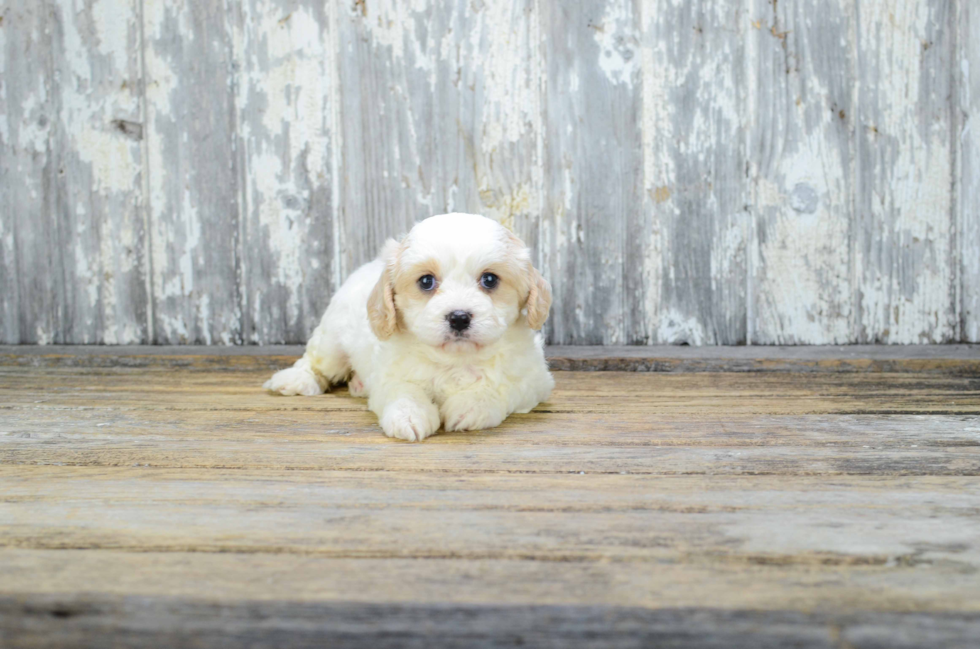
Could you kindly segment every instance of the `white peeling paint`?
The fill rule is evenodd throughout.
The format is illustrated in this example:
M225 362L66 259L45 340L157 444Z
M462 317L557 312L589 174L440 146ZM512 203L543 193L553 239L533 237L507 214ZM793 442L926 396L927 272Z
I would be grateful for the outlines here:
M634 80L640 66L637 55L639 40L637 34L637 21L632 11L633 3L618 1L609 1L606 10L600 21L590 25L599 48L598 66L612 83L633 86Z

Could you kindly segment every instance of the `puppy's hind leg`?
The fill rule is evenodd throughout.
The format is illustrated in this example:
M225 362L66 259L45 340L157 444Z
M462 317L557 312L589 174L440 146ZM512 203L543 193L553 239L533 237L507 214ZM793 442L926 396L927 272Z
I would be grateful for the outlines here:
M334 340L325 340L318 327L311 339L303 356L292 367L275 373L262 387L267 390L285 396L299 395L314 396L324 393L331 385L344 381L351 370L347 356Z

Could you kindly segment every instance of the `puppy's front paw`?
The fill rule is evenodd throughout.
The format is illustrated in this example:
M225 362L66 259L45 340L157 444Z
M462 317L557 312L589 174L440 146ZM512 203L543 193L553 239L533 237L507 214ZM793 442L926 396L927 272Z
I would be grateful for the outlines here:
M325 387L320 384L312 371L306 368L293 367L276 372L262 387L271 392L286 396L300 395L305 396L315 396L321 394L325 391Z
M348 387L350 396L357 398L367 397L368 395L364 382L354 373L348 381Z
M420 441L436 433L440 424L438 409L431 403L422 403L406 398L401 398L385 406L380 423L383 430L387 436L410 441Z
M441 409L442 420L446 431L460 431L489 429L500 425L506 417L507 413L504 407L494 402L472 398L467 395L454 395L446 400Z

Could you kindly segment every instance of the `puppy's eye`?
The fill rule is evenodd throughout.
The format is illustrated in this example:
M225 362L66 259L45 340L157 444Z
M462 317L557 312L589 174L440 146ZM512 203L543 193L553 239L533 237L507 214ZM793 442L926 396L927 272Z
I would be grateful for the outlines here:
M482 275L480 280L480 284L484 289L491 290L497 287L499 280L498 276L489 272L487 272Z
M434 275L424 275L417 280L418 285L421 290L426 291L430 291L434 289L436 284L436 281Z

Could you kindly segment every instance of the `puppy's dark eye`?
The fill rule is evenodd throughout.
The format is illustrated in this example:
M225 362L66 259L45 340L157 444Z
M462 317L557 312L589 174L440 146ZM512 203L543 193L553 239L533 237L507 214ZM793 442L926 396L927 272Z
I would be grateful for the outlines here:
M418 285L422 291L430 291L434 289L436 284L436 281L433 275L424 275L417 280Z
M489 272L487 272L482 275L480 280L480 284L484 289L491 290L497 287L499 280L498 276Z

